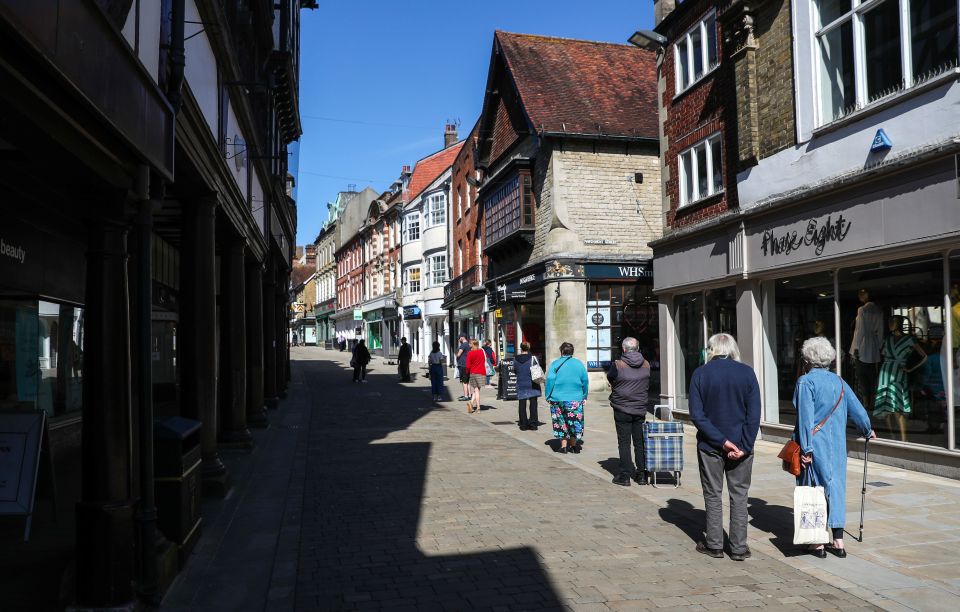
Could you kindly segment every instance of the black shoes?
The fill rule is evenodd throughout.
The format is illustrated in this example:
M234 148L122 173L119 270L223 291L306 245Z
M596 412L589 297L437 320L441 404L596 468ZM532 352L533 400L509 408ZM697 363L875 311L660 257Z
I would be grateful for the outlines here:
M568 450L566 446L561 446L560 448L559 446L558 452L561 454L567 454Z
M649 475L646 470L642 470L635 473L634 479L637 485L642 486L649 484Z
M631 479L628 473L621 473L616 476L612 479L613 484L626 487L629 487L631 483Z
M736 561L744 561L752 556L751 552L748 547L743 553L730 553L729 556L730 559Z
M825 548L810 548L810 553L814 556L820 559L825 559L827 555Z
M580 454L581 448L579 445L574 445L571 449L570 447L570 452L571 452L575 454Z
M842 559L847 557L846 549L842 548L838 548L831 546L826 546L825 549L833 554L837 557Z
M705 542L701 541L697 543L696 548L697 552L707 555L713 558L723 558L723 551L719 549L711 549L706 546Z
M519 424L519 430L524 431L526 431L530 429L531 428L527 425L525 425L521 424L520 426Z

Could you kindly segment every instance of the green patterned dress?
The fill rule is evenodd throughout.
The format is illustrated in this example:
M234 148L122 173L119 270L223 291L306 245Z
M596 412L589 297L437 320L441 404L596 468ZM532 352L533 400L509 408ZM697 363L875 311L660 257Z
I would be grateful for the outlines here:
M907 357L917 343L916 339L909 335L902 335L898 338L891 335L885 339L882 350L884 359L879 373L874 408L874 415L879 415L898 412L906 414L911 413L911 407L907 375L905 369Z

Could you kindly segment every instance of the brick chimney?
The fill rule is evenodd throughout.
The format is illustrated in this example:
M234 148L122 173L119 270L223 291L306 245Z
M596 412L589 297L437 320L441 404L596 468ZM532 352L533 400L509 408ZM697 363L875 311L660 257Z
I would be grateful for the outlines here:
M676 0L654 0L654 21L655 25L660 24L666 16L673 12L676 6Z
M448 148L454 144L458 141L458 134L456 125L447 123L445 127L444 136L444 148Z

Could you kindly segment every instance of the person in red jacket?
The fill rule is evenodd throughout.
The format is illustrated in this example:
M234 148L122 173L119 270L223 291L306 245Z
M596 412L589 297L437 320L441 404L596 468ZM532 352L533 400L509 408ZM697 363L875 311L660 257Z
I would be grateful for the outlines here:
M486 354L480 347L479 341L475 339L470 341L471 350L467 353L466 364L466 368L469 375L469 383L471 394L467 402L467 412L472 414L480 410L480 390L486 383Z

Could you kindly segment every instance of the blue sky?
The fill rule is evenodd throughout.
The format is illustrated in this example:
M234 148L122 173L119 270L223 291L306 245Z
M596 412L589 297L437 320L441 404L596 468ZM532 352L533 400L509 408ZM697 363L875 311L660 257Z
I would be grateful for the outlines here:
M442 147L445 122L459 122L460 137L466 136L476 120L481 107L494 30L499 30L624 43L634 30L653 27L653 0L489 0L484 3L457 3L428 0L324 0L318 10L302 11L301 112L304 134L301 140L299 160L297 245L313 242L326 216L326 204L350 184L382 191L397 178L403 165L410 165Z

